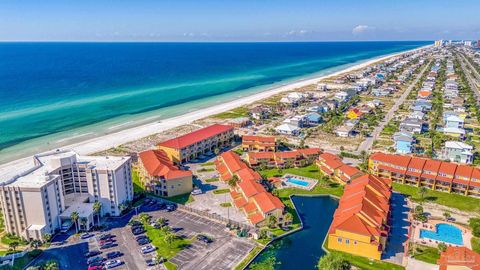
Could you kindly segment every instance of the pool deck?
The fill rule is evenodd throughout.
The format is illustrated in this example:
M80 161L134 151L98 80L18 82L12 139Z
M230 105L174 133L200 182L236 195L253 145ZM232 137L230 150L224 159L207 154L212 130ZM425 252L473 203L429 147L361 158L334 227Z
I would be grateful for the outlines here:
M297 188L307 190L311 190L317 185L318 181L317 179L310 178L297 175L293 174L286 174L281 177L282 181L282 185L283 183L286 187L290 187ZM308 185L307 186L303 186L287 182L288 177L289 178L292 178L307 182L308 182Z
M471 230L466 227L462 225L444 221L445 220L430 220L424 223L417 221L413 221L414 230L413 239L415 243L436 248L441 241L436 240L427 238L420 238L420 230L428 230L435 231L436 225L441 223L453 225L461 229L462 233L463 246L467 247L467 248L471 249L471 243L472 235ZM447 246L459 246L454 244L450 243L444 242Z

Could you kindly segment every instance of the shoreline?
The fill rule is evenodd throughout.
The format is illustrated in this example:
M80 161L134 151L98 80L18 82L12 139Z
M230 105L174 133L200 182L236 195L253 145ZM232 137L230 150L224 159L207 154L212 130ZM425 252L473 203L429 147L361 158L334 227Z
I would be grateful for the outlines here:
M197 120L205 118L262 100L278 94L317 83L320 81L369 66L377 62L386 60L393 57L406 53L421 50L432 45L427 45L413 49L367 59L359 63L334 72L330 74L296 80L283 85L273 87L264 91L253 94L234 100L206 108L193 111L185 114L131 127L115 132L98 137L80 141L67 145L59 147L53 147L49 150L53 150L58 148L71 149L82 155L86 155L102 151L155 134L180 126L189 124ZM0 170L14 165L17 169L28 168L26 164L30 164L32 154L25 157L8 161L0 165ZM68 137L63 140L73 139Z

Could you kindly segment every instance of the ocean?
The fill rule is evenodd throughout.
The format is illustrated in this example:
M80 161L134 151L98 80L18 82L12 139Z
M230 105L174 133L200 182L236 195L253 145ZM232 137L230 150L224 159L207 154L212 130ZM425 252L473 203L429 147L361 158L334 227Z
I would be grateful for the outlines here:
M174 116L234 99L278 85L310 76L330 73L347 66L376 57L426 45L430 42L413 42L329 42L307 43L8 43L0 43L0 163L39 151L71 143L73 139L91 138L127 127Z

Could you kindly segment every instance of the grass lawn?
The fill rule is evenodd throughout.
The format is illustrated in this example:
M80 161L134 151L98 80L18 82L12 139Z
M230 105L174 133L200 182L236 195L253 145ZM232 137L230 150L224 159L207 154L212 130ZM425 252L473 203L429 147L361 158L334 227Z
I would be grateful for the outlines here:
M11 267L8 265L7 265L0 267L0 270L22 270L35 258L43 251L39 250L35 250L31 251L22 257L18 258L15 259L13 267Z
M205 182L210 183L214 182L218 182L219 180L219 178L213 178L209 179L206 179Z
M229 111L214 115L213 118L228 119L242 117L247 117L249 114L249 112L248 108L244 107L239 107Z
M245 259L238 264L234 269L237 270L242 270L251 259L258 254L261 250L262 249L258 246L255 246L250 252L245 258Z
M14 235L10 235L6 234L7 235L2 236L0 240L1 242L2 243L8 245L13 242L18 242L21 246L23 243L23 245L27 244L27 243L23 241L20 237Z
M194 200L193 196L189 193L185 194L184 194L171 197L167 197L166 199L176 203L185 205L186 204L194 201Z
M168 261L167 261L163 263L165 264L164 265L167 270L175 270L177 269L177 265L174 264Z
M197 171L199 172L211 172L215 170L214 168L202 168Z
M371 259L342 252L336 251L329 251L335 253L339 253L354 266L358 268L358 269L367 270L383 270L387 269L392 270L399 270L406 269L402 266L382 261L372 260Z
M461 195L428 190L428 191L424 198L425 202L430 202L435 203L449 207L458 209L462 211L475 212L479 213L480 209L480 199L478 199ZM422 200L418 192L418 188L410 186L397 183L393 183L393 188L397 191L407 195L414 201L418 202Z
M218 190L214 190L213 193L216 194L223 194L228 193L231 191L228 189L216 189Z
M140 181L139 175L137 171L133 170L132 171L132 178L134 193L143 192L144 190L144 188Z
M478 253L480 253L480 238L476 237L472 237L471 243L472 247L472 251L473 250Z
M436 264L438 259L440 258L440 254L438 249L436 248L419 245L415 245L415 252L413 256L415 259L429 263L434 264Z
M146 225L146 235L150 238L152 242L151 242L153 246L157 247L157 253L165 259L169 259L174 257L180 251L191 244L192 240L184 238L177 237L170 245L164 240L166 234L159 229L156 229L150 225Z
M223 207L232 207L232 204L229 202L225 203L221 203L220 206Z
M202 166L212 166L216 163L212 162L206 162L202 164L200 165Z

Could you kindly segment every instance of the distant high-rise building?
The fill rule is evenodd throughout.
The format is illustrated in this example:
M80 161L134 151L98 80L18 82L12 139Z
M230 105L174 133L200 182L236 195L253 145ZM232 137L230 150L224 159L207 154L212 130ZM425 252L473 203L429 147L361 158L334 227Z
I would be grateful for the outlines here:
M439 47L443 45L443 40L436 40L434 45L435 47Z
M471 47L473 42L471 41L464 41L464 45L467 46Z

